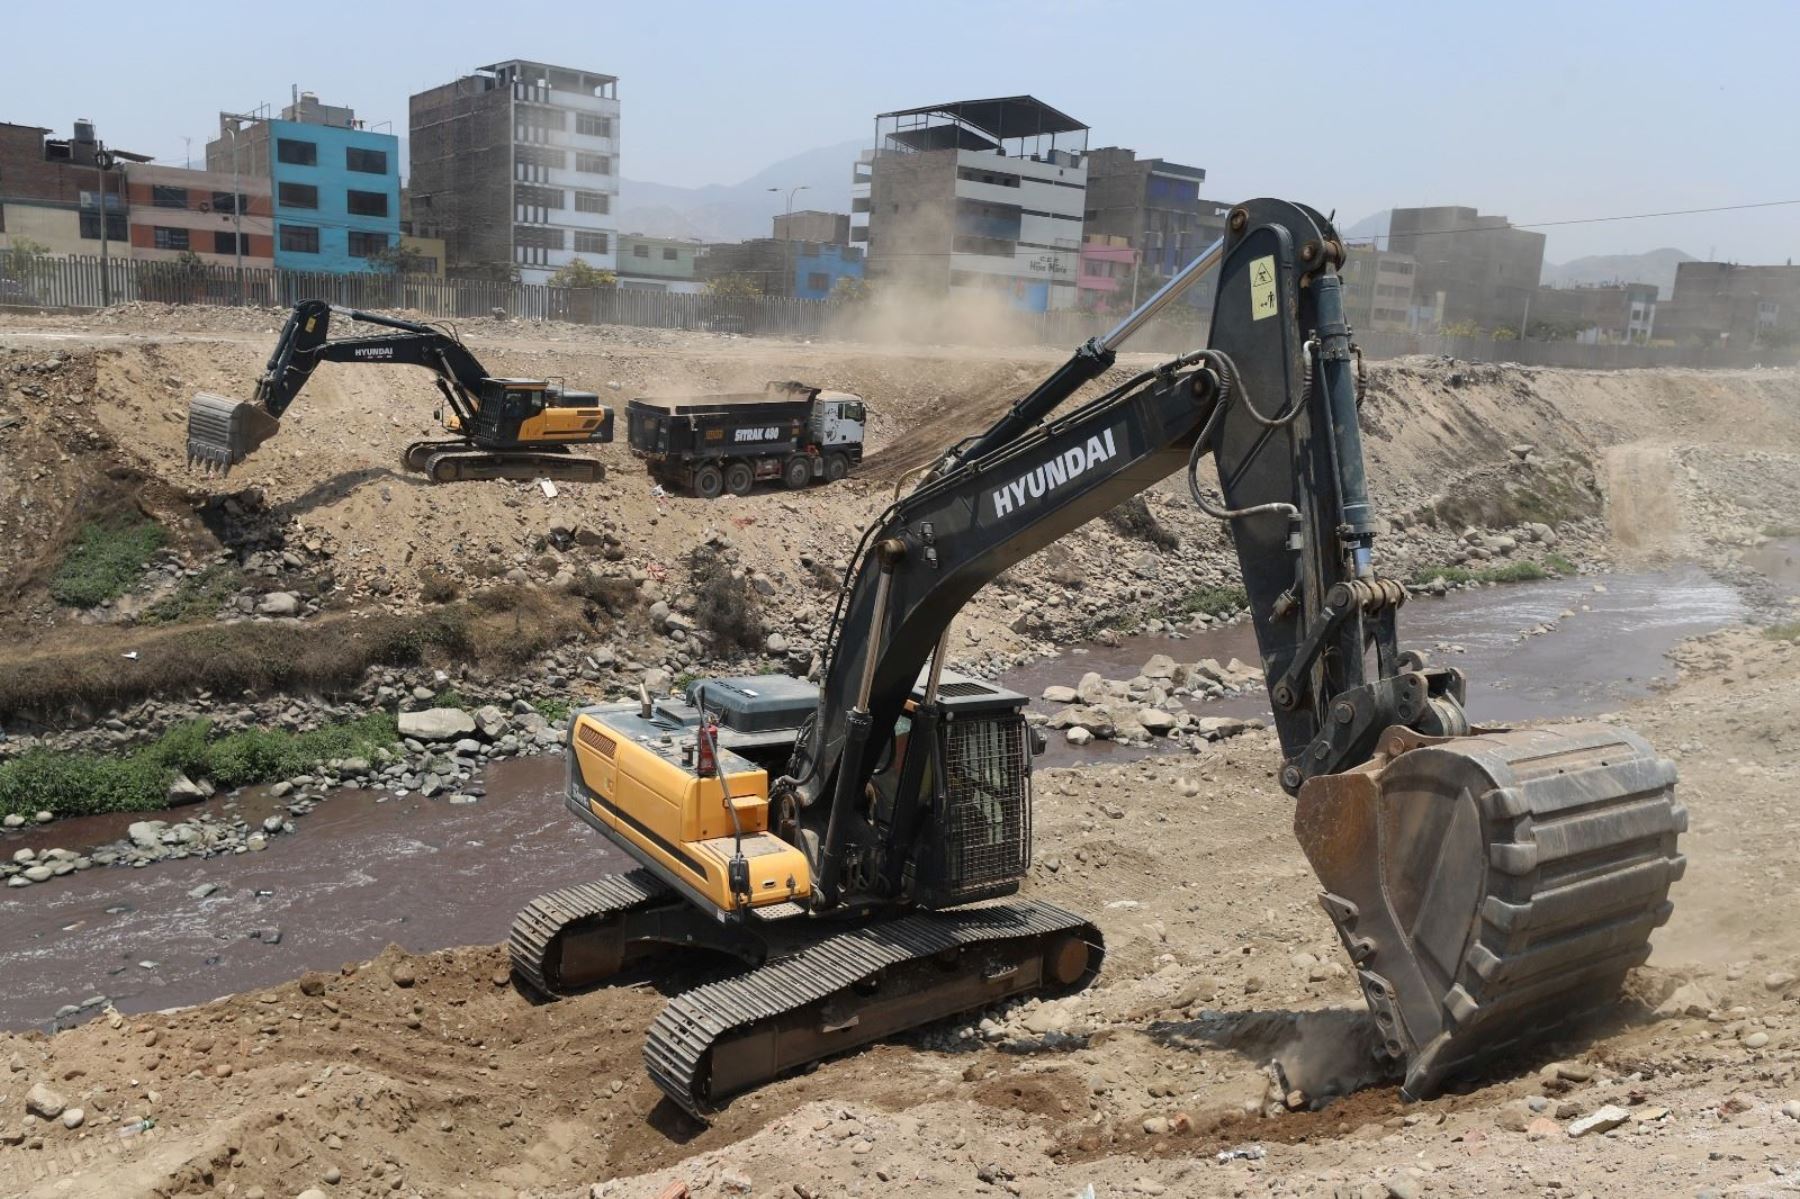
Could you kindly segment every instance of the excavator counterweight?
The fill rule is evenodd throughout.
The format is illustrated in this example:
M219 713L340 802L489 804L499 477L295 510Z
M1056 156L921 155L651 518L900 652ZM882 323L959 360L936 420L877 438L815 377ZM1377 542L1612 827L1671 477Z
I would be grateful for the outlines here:
M1261 198L1232 208L1225 238L1108 334L1094 339L984 432L957 446L864 532L828 628L818 686L775 675L699 681L682 698L580 708L568 724L569 810L636 860L637 871L543 896L519 915L511 944L517 976L546 994L599 982L641 956L715 950L734 963L711 982L677 995L651 1029L645 1064L673 1101L697 1115L727 1094L866 1040L1002 998L1086 986L1105 956L1100 930L1077 915L1018 895L1031 860L1031 763L1041 742L1024 717L1025 697L945 669L955 614L991 579L1160 480L1184 470L1195 505L1230 529L1253 619L1297 835L1369 1005L1381 1049L1414 1097L1613 998L1625 973L1645 959L1683 865L1674 769L1632 732L1608 725L1510 729L1471 726L1462 673L1401 649L1396 621L1408 592L1376 568L1378 524L1363 472L1359 357L1343 312L1339 235L1317 210ZM1219 275L1209 344L1077 403L1132 331L1214 266ZM1216 492L1197 475L1207 454L1216 466Z

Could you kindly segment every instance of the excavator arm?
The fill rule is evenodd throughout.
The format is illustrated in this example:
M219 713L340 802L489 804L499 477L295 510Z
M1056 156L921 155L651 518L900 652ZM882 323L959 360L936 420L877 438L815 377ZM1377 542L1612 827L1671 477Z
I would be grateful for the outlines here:
M203 393L190 405L188 461L226 471L279 431L279 421L321 362L392 364L419 366L433 371L440 392L465 429L473 425L482 380L488 376L483 366L458 339L431 325L335 306L321 300L306 300L293 307L249 403ZM384 327L392 332L330 341L328 337L333 314L354 322Z
M792 805L794 831L811 858L816 913L882 902L923 874L904 858L944 838L944 810L929 788L902 783L880 804L872 780L890 763L903 716L929 718L952 619L984 584L1099 514L1185 468L1196 503L1230 525L1254 622L1283 756L1281 786L1297 798L1295 830L1324 887L1322 902L1350 955L1388 1055L1405 1064L1408 1093L1426 1094L1454 1070L1609 999L1670 911L1666 893L1685 865L1675 846L1686 816L1673 794L1674 769L1633 734L1612 726L1472 731L1463 713L1464 677L1399 649L1395 618L1407 592L1374 569L1375 520L1364 477L1357 366L1336 271L1344 253L1334 228L1315 210L1266 198L1235 206L1223 241L1106 337L1094 340L987 432L951 451L921 486L892 505L864 534L832 622L817 712L774 794ZM1060 415L1055 410L1108 367L1124 338L1216 262L1220 273L1209 344ZM1208 499L1195 472L1203 454L1213 455L1219 496ZM914 693L928 661L932 665L922 707ZM943 770L941 761L913 772L910 783Z

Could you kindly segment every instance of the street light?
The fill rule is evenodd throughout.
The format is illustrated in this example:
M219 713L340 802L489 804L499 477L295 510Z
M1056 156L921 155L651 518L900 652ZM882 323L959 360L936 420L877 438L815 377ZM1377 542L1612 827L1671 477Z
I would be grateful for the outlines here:
M100 230L100 266L103 307L110 307L111 301L110 276L108 257L108 220L106 172L114 166L114 155L104 147L104 143L97 143L94 159L96 169L98 214Z
M790 295L797 291L793 280L794 266L793 261L791 227L785 230L788 236L784 238L787 281L786 289ZM785 215L791 225L794 197L798 190L810 190L809 185L798 185L785 189L786 197ZM768 187L767 191L780 194L784 189L777 187Z

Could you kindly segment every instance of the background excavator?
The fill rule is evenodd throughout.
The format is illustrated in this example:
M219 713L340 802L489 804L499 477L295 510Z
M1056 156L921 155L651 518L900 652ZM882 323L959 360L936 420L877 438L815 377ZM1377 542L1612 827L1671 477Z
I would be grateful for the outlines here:
M538 897L516 916L510 944L516 975L548 996L593 984L644 957L679 966L712 949L736 961L670 1000L649 1029L645 1063L664 1093L696 1117L726 1096L843 1049L1016 994L1068 992L1093 980L1104 957L1100 930L1080 915L1015 895L1031 861L1031 757L1042 744L1023 716L1025 697L945 669L948 627L964 603L998 574L1172 473L1185 470L1195 503L1230 526L1253 616L1299 838L1376 1023L1378 1048L1415 1098L1507 1047L1610 1001L1669 913L1686 813L1674 796L1675 770L1631 731L1600 724L1518 729L1470 727L1463 675L1400 648L1395 621L1407 592L1375 569L1376 518L1366 490L1358 418L1360 382L1337 273L1345 251L1329 220L1305 206L1264 198L1236 205L1220 242L1110 333L1089 343L985 432L958 446L863 533L831 621L819 686L776 675L696 681L685 699L582 707L569 721L567 807L638 861L639 868ZM1060 414L1055 410L1109 367L1130 334L1214 266L1220 272L1209 343ZM1212 454L1219 492L1201 486L1198 464Z
M436 482L501 478L593 482L605 477L602 463L567 452L573 446L612 441L613 411L599 403L597 393L572 391L545 380L492 377L452 330L308 300L294 306L249 403L202 392L191 401L188 425L188 463L226 472L280 430L280 419L321 362L416 365L432 370L447 411L440 407L439 418L452 439L414 442L403 453L403 466ZM387 333L328 341L332 314L348 320L384 327Z

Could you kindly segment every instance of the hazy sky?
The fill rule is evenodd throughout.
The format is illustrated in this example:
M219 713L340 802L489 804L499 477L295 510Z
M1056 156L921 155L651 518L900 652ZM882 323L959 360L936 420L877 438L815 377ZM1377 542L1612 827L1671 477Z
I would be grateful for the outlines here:
M1207 168L1210 196L1284 195L1354 220L1391 205L1459 202L1525 222L1800 199L1799 4L1792 0L1692 3L1509 0L1503 3L1232 4L1043 0L730 3L617 0L561 5L445 0L268 8L179 6L148 21L142 4L89 0L75 6L17 3L3 20L13 52L0 79L0 119L67 130L73 117L90 116L108 143L180 164L187 134L198 157L221 109L286 103L292 83L404 133L408 95L485 63L519 56L619 75L623 172L628 178L686 185L734 182L789 154L871 133L874 112L953 99L1028 92L1092 125L1092 145L1118 144ZM1549 259L1677 246L1694 254L1761 263L1800 256L1800 206L1550 229Z

